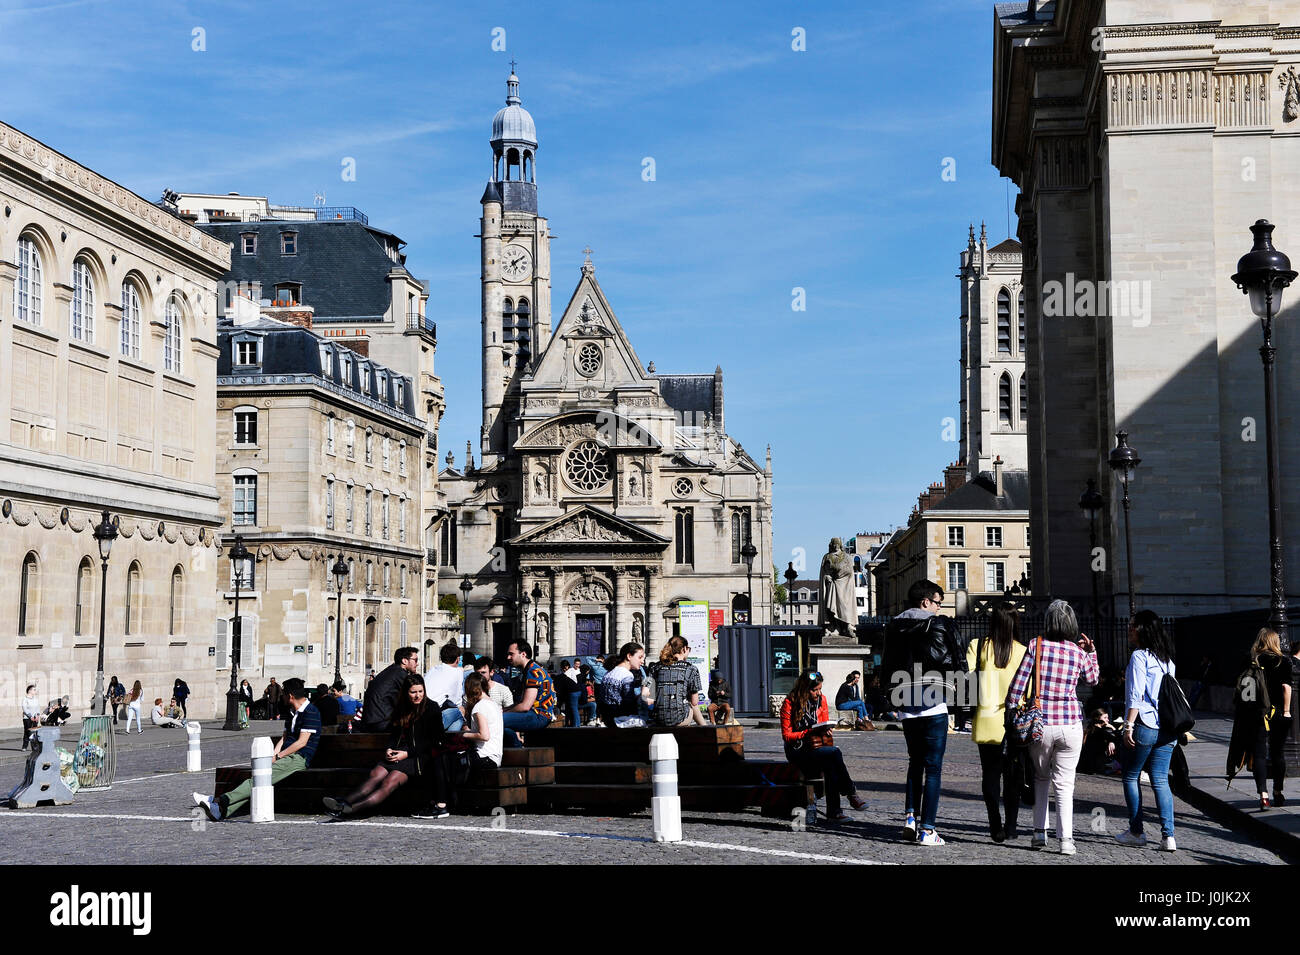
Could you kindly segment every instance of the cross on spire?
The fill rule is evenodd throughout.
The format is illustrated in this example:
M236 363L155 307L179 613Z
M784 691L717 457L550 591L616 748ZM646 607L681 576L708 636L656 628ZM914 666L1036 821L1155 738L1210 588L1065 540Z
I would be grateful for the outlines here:
M591 260L590 256L593 251L590 247L585 247L582 251L586 257L585 264L590 264Z
M512 60L510 61L511 69L512 74L515 73L516 61L512 56Z

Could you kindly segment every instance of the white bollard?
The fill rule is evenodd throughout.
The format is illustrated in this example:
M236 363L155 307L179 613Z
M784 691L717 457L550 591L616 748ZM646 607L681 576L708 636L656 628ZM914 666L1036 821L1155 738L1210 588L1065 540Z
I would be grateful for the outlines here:
M201 731L201 725L196 722L187 722L186 729L188 740L188 745L186 763L186 772L202 772L200 739Z
M270 737L256 737L252 744L252 787L250 803L251 822L274 822L274 806L273 787L271 783L271 772L273 747Z
M655 842L677 842L682 840L681 802L678 790L677 763L680 749L672 733L658 733L653 736L650 745L650 759L652 766L652 802L653 834Z

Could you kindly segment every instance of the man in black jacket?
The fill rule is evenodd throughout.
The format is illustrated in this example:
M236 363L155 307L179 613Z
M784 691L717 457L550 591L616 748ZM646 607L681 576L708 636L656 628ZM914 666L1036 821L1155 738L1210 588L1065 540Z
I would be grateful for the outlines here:
M394 662L374 677L365 692L360 732L383 732L387 730L407 674L419 672L419 650L414 647L402 647L394 653Z
M908 609L888 622L885 633L884 662L890 685L890 703L900 711L909 755L909 765L905 793L904 837L924 846L941 846L945 843L935 828L948 725L948 702L955 690L957 674L967 671L966 654L951 619L939 614L944 590L930 580L915 582L908 590Z

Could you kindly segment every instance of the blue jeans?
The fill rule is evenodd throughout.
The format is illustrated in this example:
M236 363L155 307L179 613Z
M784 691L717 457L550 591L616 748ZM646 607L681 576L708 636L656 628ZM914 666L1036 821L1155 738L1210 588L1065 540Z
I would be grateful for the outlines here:
M567 710L570 726L581 726L580 693L575 692L567 694Z
M464 728L464 720L463 715L459 708L448 708L442 710L442 718L444 730L448 732L458 732Z
M1174 835L1173 799L1168 779L1170 763L1176 741L1161 735L1160 731L1137 721L1134 727L1135 748L1129 752L1124 770L1123 783L1131 833L1137 835L1143 832L1140 775L1144 769L1149 773L1161 822L1162 835L1169 838Z
M919 797L920 805L919 822L921 830L934 830L940 791L942 764L946 747L948 724L946 714L937 716L908 718L901 721L909 756L908 773L905 792L906 812L915 814Z
M851 700L837 706L837 710L855 711L859 719L868 719L866 704L861 700Z
M549 718L534 711L522 712L512 711L503 714L504 741L505 745L516 748L522 745L516 731L526 732L549 726L550 722Z

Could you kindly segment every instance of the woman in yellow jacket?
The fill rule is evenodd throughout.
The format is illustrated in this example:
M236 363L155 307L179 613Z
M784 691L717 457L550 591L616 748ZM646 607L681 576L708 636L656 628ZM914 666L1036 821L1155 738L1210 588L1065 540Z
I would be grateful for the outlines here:
M968 650L968 667L976 685L977 703L972 736L978 747L982 770L982 787L992 839L998 843L1017 837L1016 823L1025 767L1019 748L1006 738L1005 701L1012 681L1027 650L1019 639L1018 614L1000 605L993 612L987 637L970 643ZM999 789L1005 809L1005 827L999 807Z

